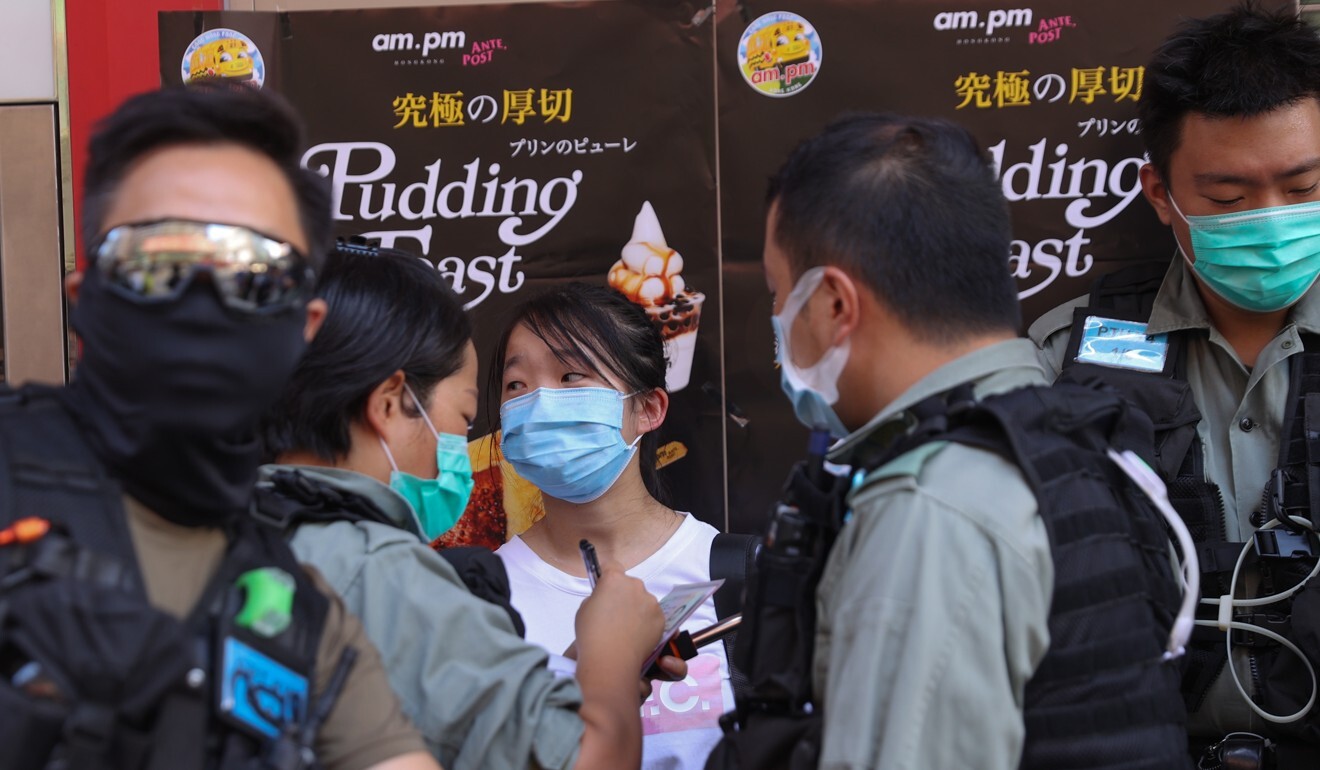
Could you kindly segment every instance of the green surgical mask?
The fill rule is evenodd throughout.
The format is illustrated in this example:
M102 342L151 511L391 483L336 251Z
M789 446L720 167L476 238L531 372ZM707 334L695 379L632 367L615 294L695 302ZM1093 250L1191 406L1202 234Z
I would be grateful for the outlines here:
M1228 302L1244 310L1261 313L1279 311L1299 301L1320 275L1320 201L1208 216L1184 216L1170 194L1169 200L1174 210L1189 226L1195 262L1190 263L1191 268L1211 290Z
M454 526L464 511L474 484L472 469L467 450L466 436L437 432L420 401L405 382L405 388L437 441L436 453L438 472L436 479L425 479L400 471L383 437L379 439L391 466L390 487L408 502L418 517L424 535L430 541L442 535Z

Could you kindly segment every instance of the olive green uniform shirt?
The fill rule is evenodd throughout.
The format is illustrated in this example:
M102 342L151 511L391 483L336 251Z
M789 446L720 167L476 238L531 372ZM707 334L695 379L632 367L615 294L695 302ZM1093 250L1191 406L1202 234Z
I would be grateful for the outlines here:
M1285 326L1261 351L1254 368L1245 367L1231 347L1211 323L1187 263L1181 258L1174 258L1155 299L1147 330L1149 335L1183 331L1186 375L1202 418L1197 427L1208 480L1218 485L1223 495L1227 540L1244 542L1254 530L1249 518L1260 506L1266 482L1277 463L1289 388L1289 359L1303 350L1300 332L1320 333L1320 289L1313 288L1292 308ZM1189 732L1196 736L1217 736L1234 730L1268 731L1267 723L1252 712L1236 689L1229 675L1218 678L1201 708L1190 717ZM1068 347L1074 308L1086 306L1089 298L1083 296L1051 311L1032 324L1028 334L1037 346L1042 363L1053 377L1061 372ZM1244 650L1234 661L1243 685L1251 692L1251 674Z
M434 755L449 770L566 770L576 764L585 727L578 713L583 696L575 678L559 677L547 668L548 652L518 635L506 610L471 593L453 567L424 541L420 523L408 502L389 487L363 474L332 468L270 465L260 468L260 485L280 468L292 468L333 489L367 498L393 522L349 521L303 524L297 528L290 545L300 561L316 566L362 624L380 652L391 684Z
M814 685L825 715L821 770L873 768L977 768L981 770L1016 770L1022 752L1024 688L1047 650L1053 570L1046 531L1034 496L1016 466L991 452L939 441L908 452L870 474L850 496L850 515L830 555L818 589ZM930 373L831 451L830 460L846 464L862 444L887 443L914 423L907 410L923 399L970 381L978 398L1046 381L1030 342L1011 339L966 355Z

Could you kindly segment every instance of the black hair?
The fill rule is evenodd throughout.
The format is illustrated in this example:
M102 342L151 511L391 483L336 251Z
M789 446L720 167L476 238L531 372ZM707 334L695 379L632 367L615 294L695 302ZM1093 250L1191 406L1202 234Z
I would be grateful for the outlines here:
M608 378L620 383L626 392L649 391L665 388L666 365L662 338L658 327L652 323L643 309L612 288L578 282L572 282L554 286L524 302L515 309L500 337L493 366L489 374L491 406L499 405L509 337L518 325L523 325L544 342L561 362L589 370L603 379ZM648 492L654 497L663 501L665 497L656 467L659 432L653 429L643 436L639 449L641 473Z
M105 213L122 179L136 160L152 150L177 145L237 144L263 154L285 174L297 199L301 225L306 235L313 265L319 266L332 244L331 200L328 182L318 174L300 167L304 143L303 125L291 107L278 95L254 87L217 80L194 85L165 88L131 97L98 124L89 144L82 208L82 233L84 248L91 248L101 234Z
M1015 285L1008 265L1011 237L1007 205L988 158L965 129L948 121L877 113L852 113L836 119L820 133L800 143L769 183L768 200L778 213L773 237L787 257L794 280L815 265L839 266L869 288L917 338L940 343L953 342L970 335L1005 330L1016 333L1021 323Z
M1189 112L1214 117L1253 117L1320 95L1320 36L1292 10L1266 10L1250 1L1221 14L1186 21L1161 44L1146 67L1145 80L1138 106L1143 140L1151 162L1167 186L1171 156L1180 144L1183 119Z
M427 262L403 251L383 250L377 255L332 251L322 271L316 293L330 306L321 328L300 361L279 402L267 415L262 431L267 461L289 451L308 451L329 462L344 457L351 448L350 425L362 417L370 393L399 369L424 408L428 408L435 385L460 369L473 331L461 302L441 274ZM411 413L412 406L406 399L403 408Z

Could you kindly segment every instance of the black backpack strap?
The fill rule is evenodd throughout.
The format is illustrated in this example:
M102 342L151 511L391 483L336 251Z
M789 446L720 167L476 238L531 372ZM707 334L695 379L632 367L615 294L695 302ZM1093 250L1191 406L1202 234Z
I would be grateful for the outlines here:
M712 541L709 562L710 580L724 579L724 583L713 596L717 617L720 620L742 612L748 573L755 570L755 559L761 543L761 538L753 535L730 533L717 533ZM746 676L734 663L737 636L735 632L722 640L728 661L731 683L736 691L747 683Z
M452 566L469 591L475 596L499 607L506 612L519 636L525 636L525 625L520 614L513 606L511 600L511 589L504 561L487 548L479 546L462 546L441 549L436 552Z
M725 583L713 596L718 619L722 620L742 610L747 573L754 568L756 553L760 545L760 537L752 535L731 533L717 533L712 542L709 563L710 580L724 579Z

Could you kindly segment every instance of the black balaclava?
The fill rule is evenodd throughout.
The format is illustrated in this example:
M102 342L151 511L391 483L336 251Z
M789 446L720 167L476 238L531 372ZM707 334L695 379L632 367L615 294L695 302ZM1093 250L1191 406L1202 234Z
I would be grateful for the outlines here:
M260 459L257 426L261 416L278 398L304 350L305 309L301 307L272 315L250 316L226 310L206 276L199 276L175 302L139 303L112 290L95 267L89 268L69 320L84 342L84 351L72 384L63 391L66 405L85 430L92 448L131 495L170 521L189 526L219 526L248 507Z

